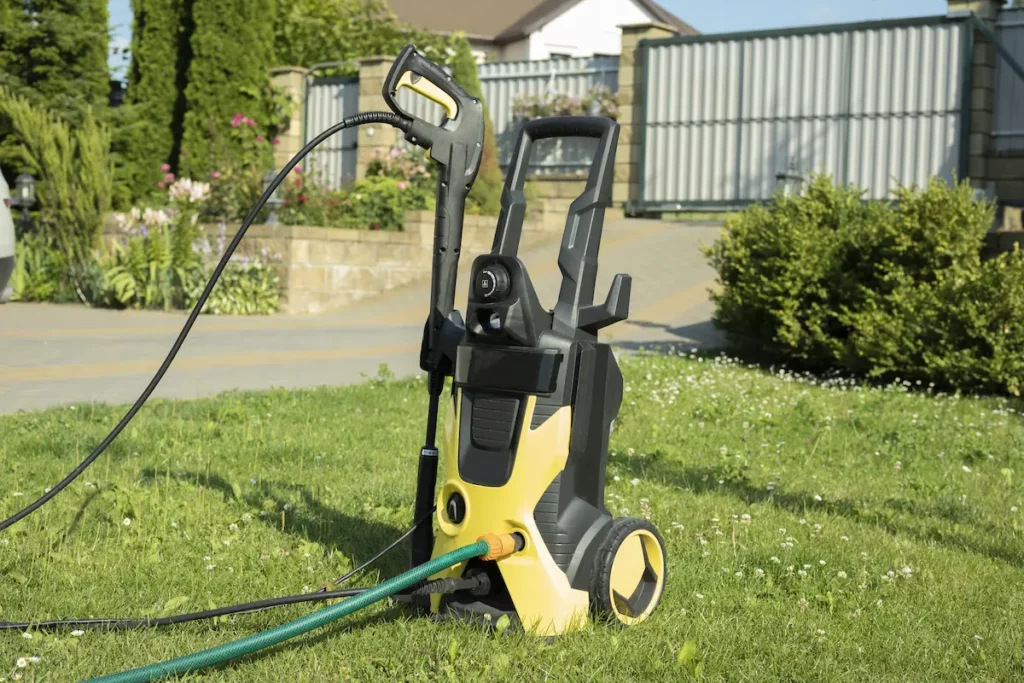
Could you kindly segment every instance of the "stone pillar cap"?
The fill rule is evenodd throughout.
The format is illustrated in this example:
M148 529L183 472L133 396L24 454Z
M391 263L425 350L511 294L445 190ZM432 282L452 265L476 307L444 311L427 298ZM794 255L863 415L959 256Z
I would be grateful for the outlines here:
M642 32L651 29L660 29L675 34L679 33L678 28L672 25L662 22L654 21L648 22L634 23L617 25L623 32L636 33Z

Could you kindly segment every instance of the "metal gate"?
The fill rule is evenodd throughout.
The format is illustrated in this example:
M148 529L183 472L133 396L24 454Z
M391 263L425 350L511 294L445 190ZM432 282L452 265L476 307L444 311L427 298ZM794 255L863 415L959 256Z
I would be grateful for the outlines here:
M306 94L304 129L304 144L308 142L329 127L358 112L359 78L322 77L313 79ZM306 169L321 185L338 190L344 183L355 181L357 158L357 128L350 128L333 136L311 153L307 159Z
M825 172L840 184L854 183L874 199L887 199L897 185L925 184L930 177L966 177L973 31L963 18L934 17L911 20L886 21L738 34L691 36L641 42L645 91L641 114L639 211L659 211L732 208L772 197L776 175L794 163L801 173Z

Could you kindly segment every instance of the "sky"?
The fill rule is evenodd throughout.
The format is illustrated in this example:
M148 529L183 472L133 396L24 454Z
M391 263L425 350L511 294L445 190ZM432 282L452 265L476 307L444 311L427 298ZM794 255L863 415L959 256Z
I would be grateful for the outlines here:
M946 14L947 0L659 0L660 4L703 33L720 33L881 19ZM129 45L131 30L130 0L109 0L112 35L112 53L110 63L117 77L122 77L128 63L118 50Z

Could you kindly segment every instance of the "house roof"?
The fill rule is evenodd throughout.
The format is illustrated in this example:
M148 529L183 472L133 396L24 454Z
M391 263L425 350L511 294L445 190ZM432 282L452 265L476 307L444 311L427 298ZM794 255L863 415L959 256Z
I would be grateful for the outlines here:
M400 20L420 29L438 33L465 32L468 37L493 41L499 44L511 43L526 37L560 14L582 0L387 0L390 9ZM658 21L672 25L683 35L694 35L697 31L652 0L632 0Z

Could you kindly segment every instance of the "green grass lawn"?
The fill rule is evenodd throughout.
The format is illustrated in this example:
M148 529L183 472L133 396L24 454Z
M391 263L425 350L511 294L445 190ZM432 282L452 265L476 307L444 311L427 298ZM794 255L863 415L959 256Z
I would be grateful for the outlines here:
M207 681L391 681L424 680L676 681L690 678L679 654L691 640L708 681L1022 681L1024 671L1024 405L1016 401L935 396L901 387L873 389L745 368L732 361L650 355L624 361L627 389L610 456L608 502L616 516L648 516L662 529L671 559L667 594L655 618L629 631L600 626L549 644L526 636L493 636L462 624L436 625L385 605L231 666L187 677ZM91 470L52 504L0 537L0 619L161 615L309 590L365 560L408 527L425 404L424 382L368 382L357 387L308 391L228 394L213 400L155 403ZM296 607L159 631L123 633L0 633L0 680L70 681L154 662L233 640L309 612L309 606ZM104 435L123 410L105 406L79 406L0 419L0 515L9 514L64 475ZM396 574L405 566L400 552L356 584ZM32 656L40 660L19 670L15 660Z

